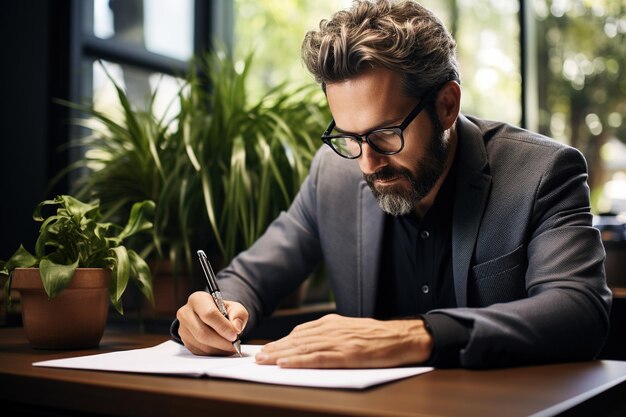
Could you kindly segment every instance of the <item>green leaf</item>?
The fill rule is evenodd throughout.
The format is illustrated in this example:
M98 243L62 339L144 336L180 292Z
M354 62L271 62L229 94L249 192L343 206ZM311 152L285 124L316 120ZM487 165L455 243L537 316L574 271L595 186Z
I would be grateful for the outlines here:
M21 244L16 252L5 262L0 270L0 273L7 275L11 273L14 269L20 267L27 268L36 266L39 260L29 252Z
M128 222L126 226L118 236L121 241L140 232L152 229L153 223L148 218L154 218L155 202L148 200L142 202L136 203L132 206Z
M57 196L54 200L46 200L40 203L36 208L33 217L36 221L42 221L44 220L41 213L44 206L49 205L61 205L62 208L57 209L57 214L62 213L61 215L68 215L68 214L78 222L80 219L97 210L99 205L95 204L90 204L84 203L68 195Z
M200 171L201 167L200 163L197 157L194 152L190 137L191 136L190 131L190 124L185 120L183 123L183 138L185 146L185 150L192 165L195 171Z
M93 204L85 203L71 196L67 195L63 195L56 198L61 200L64 208L66 208L75 221L79 223L82 218L87 217L94 217L89 214L95 214L99 208L98 204Z
M123 315L123 310L121 300L122 295L126 288L129 280L130 268L130 263L127 249L123 246L120 246L111 248L111 254L115 261L115 265L112 271L110 286L109 290L111 301L119 313Z
M55 199L53 200L45 200L40 203L37 205L33 214L33 218L35 221L42 222L44 219L41 213L44 206L49 205L56 205L60 202Z
M205 208L210 224L216 238L218 245L222 253L226 252L220 235L218 226L215 215L215 207L211 183L207 171L203 171L201 174L202 186L203 197L204 197Z
M55 298L59 293L70 285L75 271L78 266L78 260L69 265L58 264L46 258L41 260L39 265L42 282L45 290L49 298Z
M152 305L154 305L154 301L153 292L151 271L147 263L133 250L128 250L128 254L133 280L137 285L142 294L149 300Z
M51 246L56 243L56 233L50 233L50 225L47 223L45 229L44 227L40 228L40 233L35 245L35 256L42 259L45 255L45 249L46 245ZM45 220L48 222L48 219Z

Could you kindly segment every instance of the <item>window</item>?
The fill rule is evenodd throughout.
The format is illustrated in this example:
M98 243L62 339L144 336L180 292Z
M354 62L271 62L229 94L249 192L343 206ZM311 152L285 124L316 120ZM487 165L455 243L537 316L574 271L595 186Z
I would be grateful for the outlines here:
M81 69L78 75L82 82L75 87L72 96L79 101L93 101L99 110L111 111L111 104L116 102L113 86L106 73L119 85L126 89L133 105L144 107L157 84L161 85L160 89L172 94L173 77L184 74L196 48L194 31L203 31L194 24L195 7L193 0L172 1L168 0L91 0L74 3L75 13L81 17L77 35L76 60ZM208 37L203 46L208 46Z
M152 93L158 88L155 113L160 117L167 111L176 112L175 104L170 105L182 83L171 74L181 74L186 70L187 62L193 57L194 43L194 0L169 1L165 0L138 1L134 0L93 0L91 7L84 7L82 11L84 25L82 29L89 48L83 59L83 66L90 74L92 88L82 92L84 96L91 97L95 108L99 111L114 114L118 104L116 93L110 78L126 91L132 104L140 108L144 108ZM128 63L120 53L116 64L115 49L116 45L119 49L136 50L135 62ZM160 63L161 68L152 68L148 62L142 62L142 55L157 60L161 57L168 58ZM99 59L108 55L111 61Z
M435 12L444 22L457 42L457 55L460 67L462 91L462 112L489 119L504 121L517 125L522 124L520 43L519 4L517 0L426 0L421 3Z
M234 49L235 59L242 60L253 51L254 57L248 88L251 95L260 96L269 89L284 81L295 83L312 83L313 79L300 60L300 46L306 32L317 27L321 19L327 18L339 8L349 6L351 1L323 0L310 1L306 0L276 1L271 0L234 0L235 15L234 26Z
M592 190L592 202L596 211L626 212L626 150L624 146L626 139L626 65L624 58L626 47L626 3L622 0L601 0L592 2L580 0L534 0L532 11L536 25L537 55L535 61L537 68L538 84L539 131L549 136L578 148L586 157L589 168L589 183Z
M458 56L460 63L463 88L463 110L468 113L518 124L521 120L521 81L519 41L519 5L517 0L426 0L421 3L435 12L443 21L458 41ZM317 28L321 19L328 18L341 7L350 7L351 1L340 2L328 0L312 2L303 0L276 2L269 0L235 0L235 54L241 60L250 50L255 52L255 65L251 79L251 89L256 92L263 91L285 80L293 82L312 82L312 78L300 62L300 46L306 31Z
M93 25L86 25L85 32L101 39L112 39L124 42L151 52L183 61L189 60L193 54L194 4L192 0L169 1L165 0L138 1L118 0L93 0ZM84 22L88 22L92 19L86 18Z
M92 103L95 109L114 118L120 114L119 103L113 82L124 89L132 105L139 109L145 109L152 94L157 91L153 108L157 116L175 114L178 102L174 99L182 84L181 79L190 67L190 61L194 56L209 50L213 40L228 45L232 28L232 7L230 2L212 2L200 0L86 0L72 2L72 65L70 99L75 102ZM84 149L70 148L69 161L81 159ZM82 133L78 127L73 127L70 136L75 137ZM76 179L74 173L70 180Z

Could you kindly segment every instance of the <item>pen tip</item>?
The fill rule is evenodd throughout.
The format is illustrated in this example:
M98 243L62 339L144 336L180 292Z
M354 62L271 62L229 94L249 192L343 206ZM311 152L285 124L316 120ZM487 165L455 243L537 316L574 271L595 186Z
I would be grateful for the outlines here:
M240 340L235 340L237 341L233 342L233 345L235 348L239 357L243 357L240 344L241 344Z

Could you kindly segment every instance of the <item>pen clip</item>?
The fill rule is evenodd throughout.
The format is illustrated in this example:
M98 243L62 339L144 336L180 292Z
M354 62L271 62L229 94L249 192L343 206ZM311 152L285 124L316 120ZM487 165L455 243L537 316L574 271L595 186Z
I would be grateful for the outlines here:
M202 268L208 283L210 293L218 292L219 288L217 284L216 278L211 266L205 253L203 250L198 250L197 252L200 262Z

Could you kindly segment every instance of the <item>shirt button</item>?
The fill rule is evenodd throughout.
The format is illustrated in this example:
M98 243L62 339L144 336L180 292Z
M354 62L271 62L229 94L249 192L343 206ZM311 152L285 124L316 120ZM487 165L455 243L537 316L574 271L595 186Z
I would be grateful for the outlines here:
M421 288L421 289L424 294L428 294L430 290L429 286L427 285L423 285Z
M428 231L424 230L425 231L422 231L420 235L422 239L428 239L430 237L430 233Z

